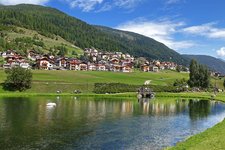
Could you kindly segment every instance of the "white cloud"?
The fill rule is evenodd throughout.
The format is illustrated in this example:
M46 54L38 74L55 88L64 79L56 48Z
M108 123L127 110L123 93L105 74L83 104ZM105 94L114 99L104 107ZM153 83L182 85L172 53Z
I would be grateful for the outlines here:
M111 10L113 7L110 3L105 3L101 8L95 11L95 12L100 13L98 12L103 12Z
M0 0L0 4L6 5L10 5L23 4L23 3L26 4L43 4L49 1L50 0Z
M94 9L96 5L100 4L104 1L102 0L70 0L67 2L69 2L71 7L73 8L77 7L81 9L85 12L88 12Z
M221 39L225 40L225 28L219 28L215 27L216 23L206 23L208 24L203 24L198 26L194 26L188 27L183 29L182 32L185 33L189 34L196 35L204 36L208 38Z
M179 22L163 21L152 21L140 20L137 20L133 21L127 22L117 27L116 28L121 30L134 32L154 39L158 41L163 43L169 47L176 50L188 48L192 47L196 44L194 42L190 41L178 41L173 38L173 34L177 33L178 28L183 26L184 24L183 22Z
M145 0L114 0L110 1L104 0L65 0L65 2L69 3L69 5L73 8L79 8L83 10L81 11L87 12L92 11L99 12L108 11L114 8L132 9L133 8L137 6L141 2Z
M225 55L225 47L223 47L218 50L217 51L217 55L221 57L224 57Z
M183 0L167 0L166 3L167 4L175 4L185 1Z
M136 6L138 6L136 5L142 1L144 0L114 0L115 7L116 6L124 8L132 8Z

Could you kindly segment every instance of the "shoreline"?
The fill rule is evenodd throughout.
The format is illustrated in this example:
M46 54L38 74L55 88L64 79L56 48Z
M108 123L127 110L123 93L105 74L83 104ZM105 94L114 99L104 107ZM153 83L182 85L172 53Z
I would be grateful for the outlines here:
M76 94L72 93L41 93L23 92L3 92L5 93L0 93L0 97L20 97L39 96L68 96L87 97L119 97L123 98L124 97L128 97L137 98L137 93L133 92L124 93L106 94L87 93ZM183 93L175 93L163 92L159 92L157 93L156 94L156 98L183 98L187 99L194 98L200 99L213 100L225 102L225 94L223 93L219 94L214 98L212 98L212 93L204 92L199 93L195 92Z

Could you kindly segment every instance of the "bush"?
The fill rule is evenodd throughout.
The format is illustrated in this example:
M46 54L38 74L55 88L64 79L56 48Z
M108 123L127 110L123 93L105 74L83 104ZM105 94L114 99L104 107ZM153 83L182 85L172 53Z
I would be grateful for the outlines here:
M112 93L116 93L133 92L137 92L140 87L143 87L143 86L144 85L133 85L118 83L95 83L94 90L93 92L99 94ZM151 88L154 92L180 92L176 87L170 86L163 86L149 85L144 86L145 87Z
M7 90L14 91L18 91L16 90L20 91L20 92L25 90L31 88L32 76L32 74L30 70L21 68L22 67L15 67L10 70L6 70L7 78L4 83L4 89Z

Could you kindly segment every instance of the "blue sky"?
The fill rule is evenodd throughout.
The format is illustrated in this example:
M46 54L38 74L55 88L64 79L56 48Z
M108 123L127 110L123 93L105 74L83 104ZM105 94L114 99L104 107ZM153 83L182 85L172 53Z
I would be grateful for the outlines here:
M0 0L0 4L9 5L13 5L23 3L38 4L56 8L70 15L80 19L90 24L101 25L123 30L135 32L155 39L165 44L180 53L185 54L200 54L209 55L225 59L225 1L223 0L149 0Z

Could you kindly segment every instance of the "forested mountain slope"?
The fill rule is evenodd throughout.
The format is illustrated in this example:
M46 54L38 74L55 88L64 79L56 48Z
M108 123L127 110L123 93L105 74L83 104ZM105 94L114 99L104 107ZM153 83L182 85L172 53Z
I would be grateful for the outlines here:
M217 58L211 57L212 56L200 55L183 55L183 56L188 58L190 59L194 59L198 61L200 63L209 67L211 70L220 72L224 74L225 74L225 62Z
M108 51L120 51L125 53L129 53L134 56L139 57L143 56L152 59L158 59L164 61L173 61L179 64L186 64L189 62L185 58L173 50L172 50L163 44L152 39L135 33L121 31L105 27L93 26L86 23L80 20L70 16L56 9L42 6L34 5L29 5L21 4L23 5L9 6L0 6L0 31L9 30L10 32L12 26L20 27L35 31L42 35L50 38L54 38L58 36L77 46L81 48L92 47L103 50ZM1 40L0 45L1 47Z

